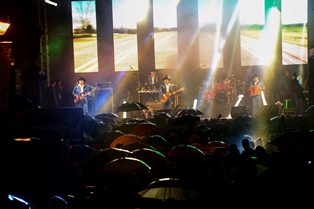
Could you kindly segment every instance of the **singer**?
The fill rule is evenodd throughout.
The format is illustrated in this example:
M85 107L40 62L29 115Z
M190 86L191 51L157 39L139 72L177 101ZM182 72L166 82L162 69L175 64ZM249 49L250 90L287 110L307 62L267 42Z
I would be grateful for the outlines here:
M88 114L88 102L87 97L92 95L92 93L94 90L95 89L91 86L86 84L86 80L84 77L80 77L78 80L77 84L74 87L72 93L74 97L74 102L75 106L79 108L83 108L83 112L84 114Z
M260 76L256 74L253 77L252 83L251 84L249 88L249 92L251 99L251 109L252 115L257 115L263 105L263 99L262 97L263 91L265 88L261 81L260 80Z
M172 110L175 108L175 104L177 103L174 96L178 93L184 90L184 88L176 89L175 89L177 85L175 84L170 83L171 79L171 77L170 75L166 75L162 80L162 82L159 88L159 100L162 104L164 110Z

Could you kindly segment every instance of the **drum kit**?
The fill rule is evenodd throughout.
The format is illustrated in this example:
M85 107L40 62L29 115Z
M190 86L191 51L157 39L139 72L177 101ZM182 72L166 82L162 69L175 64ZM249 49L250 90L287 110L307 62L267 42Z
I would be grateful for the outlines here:
M158 89L157 86L153 85L140 85L138 89L138 93L144 93L148 94L153 93L158 93Z
M233 77L226 79L223 82L217 83L211 87L208 87L208 85L204 85L200 88L203 93L203 101L208 102L209 102L213 101L215 105L231 105L235 103L239 94L243 94L243 85L241 81L236 79Z
M149 102L158 101L158 93L159 93L158 89L156 85L140 85L137 89L138 93L140 96L140 101L144 103Z

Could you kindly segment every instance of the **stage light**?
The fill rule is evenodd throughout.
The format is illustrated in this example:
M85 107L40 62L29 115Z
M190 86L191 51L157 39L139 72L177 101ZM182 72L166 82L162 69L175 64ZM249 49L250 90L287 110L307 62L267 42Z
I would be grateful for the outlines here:
M197 107L198 101L199 100L195 99L194 98L193 107L192 109L196 109Z
M28 138L15 138L14 141L25 141L23 142L28 141L26 142L32 141L32 138L26 137Z
M123 114L122 118L125 119L127 118L127 112L123 112ZM125 101L124 99L123 104L127 103L126 99Z
M4 16L0 16L0 35L4 35L9 27L10 25L9 17L5 15Z
M58 6L58 3L48 0L45 0L45 3L55 6Z
M245 96L243 95L239 95L237 100L234 106L234 107L238 107L240 103L241 102L243 97Z
M8 206L7 208L11 208L28 209L32 209L30 202L28 202L21 198L11 194L9 194L8 193L7 198L9 201L7 202Z
M265 95L263 91L261 91L262 101L264 106L267 106L268 105L266 100Z

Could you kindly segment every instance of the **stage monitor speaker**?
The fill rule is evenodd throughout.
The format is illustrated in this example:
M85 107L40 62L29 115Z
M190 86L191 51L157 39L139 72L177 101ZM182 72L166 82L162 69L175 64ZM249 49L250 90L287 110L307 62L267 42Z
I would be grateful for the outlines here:
M219 117L217 116L222 115L224 117L228 117L229 115L230 113L231 115L231 109L229 104L215 104L214 107L213 111L214 113L214 117Z
M280 113L279 108L275 105L265 105L267 106L263 106L261 109L261 111L259 115L260 116L269 118L274 117L280 115Z
M17 137L26 137L30 136L42 138L62 138L81 139L83 135L84 124L83 109L74 107L65 107L63 108L50 108L34 109L30 111L25 112L19 119L18 123L13 128L13 134Z
M238 107L233 106L231 109L231 116L232 118L236 118L240 116L247 115L249 115L249 108L246 106L236 106Z
M112 113L113 111L113 90L112 88L101 88L95 92L95 96L96 100L95 105L95 112L96 114L107 113Z

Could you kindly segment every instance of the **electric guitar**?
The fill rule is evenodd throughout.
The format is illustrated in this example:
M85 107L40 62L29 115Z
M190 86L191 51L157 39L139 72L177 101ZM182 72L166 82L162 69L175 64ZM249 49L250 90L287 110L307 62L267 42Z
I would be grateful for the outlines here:
M163 103L167 102L169 98L170 98L176 94L182 91L184 91L184 87L181 88L175 91L167 93L161 96L159 99L160 102Z
M85 100L83 99L87 96L90 96L92 92L96 91L97 89L97 87L93 89L92 90L85 93L81 93L80 95L76 96L75 95L74 102L75 103L77 103L83 100Z

